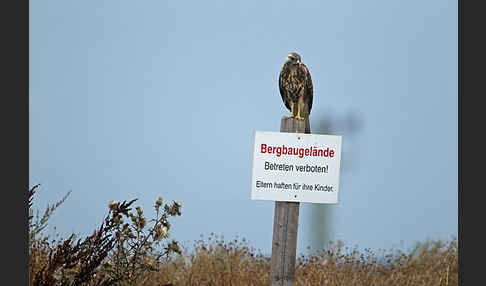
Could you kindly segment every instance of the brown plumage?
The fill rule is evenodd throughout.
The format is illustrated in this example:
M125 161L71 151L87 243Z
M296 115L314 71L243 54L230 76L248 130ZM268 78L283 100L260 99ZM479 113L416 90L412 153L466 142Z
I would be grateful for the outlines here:
M311 76L309 71L305 64L302 63L300 55L296 53L290 53L287 57L284 65L280 73L279 80L279 88L282 99L285 105L291 112L290 117L302 120L306 120L306 128L305 133L310 133L309 116L312 108L313 96L313 86Z

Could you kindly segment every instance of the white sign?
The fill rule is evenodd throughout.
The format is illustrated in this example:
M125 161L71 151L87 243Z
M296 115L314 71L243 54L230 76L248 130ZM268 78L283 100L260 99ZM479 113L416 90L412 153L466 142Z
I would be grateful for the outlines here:
M269 132L255 131L251 185L251 200L264 200L321 203L333 204L338 202L339 179L341 155L341 136L297 133Z

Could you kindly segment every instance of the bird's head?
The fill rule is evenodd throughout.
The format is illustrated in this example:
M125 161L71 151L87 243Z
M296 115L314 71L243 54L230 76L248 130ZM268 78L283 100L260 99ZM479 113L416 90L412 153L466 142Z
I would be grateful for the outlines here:
M286 63L297 64L301 63L301 58L299 54L295 53L289 53L286 58Z

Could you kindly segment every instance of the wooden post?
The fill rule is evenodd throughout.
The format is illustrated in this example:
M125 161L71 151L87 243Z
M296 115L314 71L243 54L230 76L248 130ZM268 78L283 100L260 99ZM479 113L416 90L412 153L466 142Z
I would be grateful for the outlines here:
M275 207L273 233L271 267L270 286L294 286L294 281L296 254L298 224L299 210L300 202L295 202L275 201ZM297 133L305 133L305 129L306 121L287 117L281 119L280 132Z

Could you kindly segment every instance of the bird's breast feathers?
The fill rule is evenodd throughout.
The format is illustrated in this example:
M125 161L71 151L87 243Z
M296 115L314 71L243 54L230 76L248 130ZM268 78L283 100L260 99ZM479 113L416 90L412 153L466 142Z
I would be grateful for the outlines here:
M305 74L306 70L305 66L299 65L299 67L291 68L293 67L288 67L288 69L284 75L283 81L282 84L285 90L291 95L295 96L299 96L300 91L304 88L305 84Z

